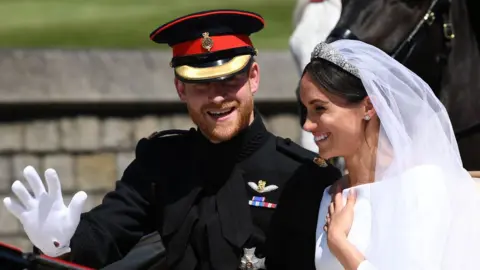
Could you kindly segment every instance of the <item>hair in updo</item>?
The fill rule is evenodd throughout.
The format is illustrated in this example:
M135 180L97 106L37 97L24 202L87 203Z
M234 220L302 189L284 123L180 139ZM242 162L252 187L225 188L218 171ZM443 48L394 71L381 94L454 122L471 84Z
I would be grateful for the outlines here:
M361 80L357 77L334 64L321 58L313 58L307 65L304 70L302 76L307 72L315 83L330 93L343 98L351 103L357 103L362 101L367 95L365 88Z

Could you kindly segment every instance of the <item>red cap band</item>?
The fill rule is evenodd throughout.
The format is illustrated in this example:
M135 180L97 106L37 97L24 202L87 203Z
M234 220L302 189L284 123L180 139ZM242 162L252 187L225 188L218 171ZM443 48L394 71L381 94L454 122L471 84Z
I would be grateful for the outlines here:
M253 47L252 43L248 35L233 35L211 36L212 37L206 36L192 41L188 41L177 44L172 47L173 51L173 57L184 56L199 54L210 52L214 52L224 50L248 46Z

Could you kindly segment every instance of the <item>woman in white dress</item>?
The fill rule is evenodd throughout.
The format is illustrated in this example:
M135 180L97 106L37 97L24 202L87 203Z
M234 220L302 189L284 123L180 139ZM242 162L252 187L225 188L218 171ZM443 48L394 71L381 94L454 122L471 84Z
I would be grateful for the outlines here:
M424 270L446 269L451 270L480 269L480 224L478 220L480 210L474 182L462 165L455 137L445 108L422 79L379 49L359 41L342 40L329 44L321 43L316 46L310 63L306 67L301 80L300 98L309 113L303 129L313 133L321 158L344 157L348 174L324 191L318 214L315 253L315 265L317 270L357 269L366 270Z

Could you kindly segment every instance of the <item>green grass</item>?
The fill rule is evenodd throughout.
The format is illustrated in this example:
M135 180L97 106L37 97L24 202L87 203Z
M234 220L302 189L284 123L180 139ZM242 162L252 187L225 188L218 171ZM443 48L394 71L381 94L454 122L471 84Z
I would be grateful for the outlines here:
M164 49L168 46L160 46L150 41L148 36L156 27L176 17L203 10L221 8L237 8L259 13L266 19L266 28L260 32L252 35L253 42L260 49L286 49L288 45L288 38L292 31L291 18L294 6L296 0L0 0L0 47L5 48L117 48L157 48Z

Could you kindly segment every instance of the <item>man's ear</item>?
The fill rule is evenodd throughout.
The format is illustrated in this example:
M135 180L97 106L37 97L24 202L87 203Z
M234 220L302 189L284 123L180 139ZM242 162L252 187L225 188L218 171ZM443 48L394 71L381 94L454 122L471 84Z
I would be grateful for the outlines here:
M179 95L180 100L185 102L186 100L185 85L186 84L176 78L174 78L174 83L177 91L178 97Z
M257 62L253 62L250 68L249 75L249 82L252 94L255 94L257 91L259 87L260 77L260 70L259 66Z

